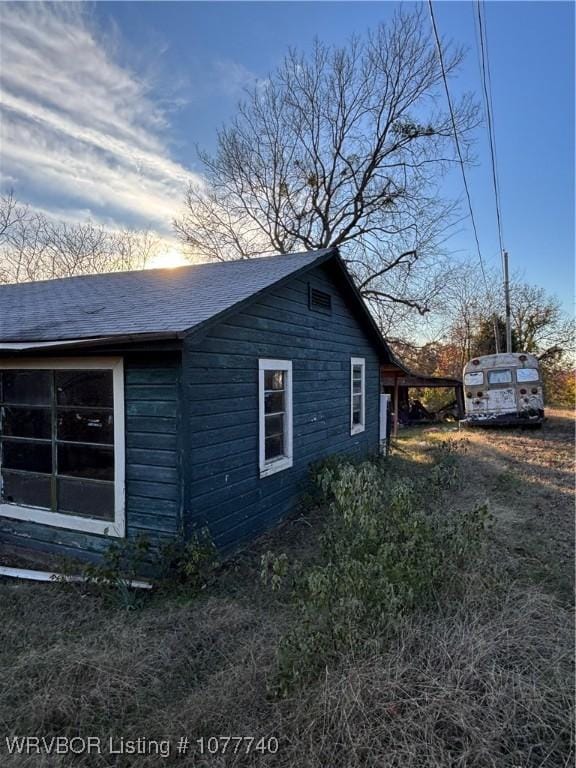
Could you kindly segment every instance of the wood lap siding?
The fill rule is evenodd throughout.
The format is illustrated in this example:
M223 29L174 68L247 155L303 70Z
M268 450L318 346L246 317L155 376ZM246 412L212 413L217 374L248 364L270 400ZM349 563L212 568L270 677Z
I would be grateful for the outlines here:
M189 442L185 497L185 516L190 526L208 524L218 546L226 550L266 529L295 507L303 491L310 464L335 453L361 456L378 449L379 356L375 345L328 267L318 267L308 274L274 290L241 312L215 326L200 343L186 341L183 359L183 393L186 411L184 423ZM258 461L258 358L286 359L293 361L294 467L260 479ZM366 431L354 436L350 435L350 357L364 357L366 361ZM312 279L316 288L332 296L332 313L319 313L309 309L309 284Z
M155 356L151 354L146 361L134 356L125 356L126 505L127 538L135 538L142 533L156 547L180 533L181 525L180 471L179 464L179 410L180 356ZM96 562L102 552L113 539L102 536L0 517L0 544L28 549L65 557L79 557Z
M208 525L217 545L225 552L254 537L294 510L304 490L310 464L337 452L359 457L378 450L379 348L334 265L326 265L294 278L206 330L201 340L191 335L185 339L181 365L180 353L125 353L126 524L128 538L145 535L154 547L196 527ZM258 448L258 361L262 358L291 360L293 373L293 467L260 479ZM112 539L107 537L0 517L0 543L53 554L97 560ZM350 358L366 358L366 430L360 434L350 435ZM310 284L331 296L331 312L310 310Z
M145 535L152 543L169 539L180 533L181 511L179 454L179 396L180 360L175 358L171 364L164 363L162 367L153 367L145 363L128 363L126 373L126 489L128 536Z

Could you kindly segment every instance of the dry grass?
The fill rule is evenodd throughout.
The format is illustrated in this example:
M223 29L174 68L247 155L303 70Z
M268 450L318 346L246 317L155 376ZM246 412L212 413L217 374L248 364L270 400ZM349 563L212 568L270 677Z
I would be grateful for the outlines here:
M549 597L535 591L511 590L497 608L484 602L461 605L456 612L434 618L414 617L401 627L397 641L384 656L342 666L342 671L329 675L321 693L302 710L307 719L313 711L318 719L308 731L310 755L302 764L313 766L393 766L411 768L422 766L569 766L571 758L569 715L571 695L570 628Z
M2 623L0 627L0 765L36 768L182 765L326 768L445 768L537 768L565 768L574 765L571 717L573 709L573 621L565 585L570 581L572 542L551 532L567 515L567 465L549 465L571 451L568 426L553 421L540 433L511 433L491 439L484 434L470 436L464 469L475 478L474 493L465 483L454 501L461 504L472 503L481 495L488 496L497 515L492 558L498 560L496 581L472 573L464 599L455 604L445 599L432 614L407 617L384 654L367 657L362 648L326 672L325 678L290 700L276 701L267 696L267 681L273 670L275 645L291 620L289 607L262 590L257 581L256 549L223 574L218 587L198 602L158 596L133 615L106 607L100 599L54 585L0 584ZM112 755L7 757L3 741L4 734L122 736L126 738L170 739L174 747L179 736L276 735L281 743L277 755L223 755L200 758ZM315 533L306 522L292 524L271 542L294 552ZM412 452L421 458L427 451L420 433L403 438L404 453L397 456L398 471L413 471ZM546 558L557 558L568 557L550 570ZM540 493L556 493L542 506ZM546 567L533 567L536 551ZM525 484L527 461L532 480ZM519 531L523 534L521 552L517 546ZM542 488L537 482L541 462Z

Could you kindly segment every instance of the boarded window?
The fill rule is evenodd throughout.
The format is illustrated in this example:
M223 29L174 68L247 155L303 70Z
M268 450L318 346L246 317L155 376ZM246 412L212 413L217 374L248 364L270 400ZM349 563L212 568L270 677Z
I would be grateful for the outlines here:
M2 485L0 501L4 503L37 508L68 515L85 516L103 520L114 520L114 442L113 371L90 369L73 369L37 370L0 370L0 466Z

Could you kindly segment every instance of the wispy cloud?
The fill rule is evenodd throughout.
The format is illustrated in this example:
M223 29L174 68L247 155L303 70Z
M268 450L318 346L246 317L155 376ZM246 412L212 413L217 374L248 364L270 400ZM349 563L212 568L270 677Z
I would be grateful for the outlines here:
M145 79L121 64L111 47L105 44L88 6L64 3L0 3L2 38L0 49L1 178L17 179L34 188L37 203L49 210L59 208L64 197L75 208L89 211L96 217L110 217L120 222L136 222L166 232L182 198L183 191L192 174L184 167L171 159L166 138L169 128L165 110L154 97Z
M249 69L239 62L229 59L221 59L216 62L214 66L216 87L220 89L226 96L237 98L242 96L245 90L250 90L253 88L262 89L267 87L268 83L267 79L261 78Z

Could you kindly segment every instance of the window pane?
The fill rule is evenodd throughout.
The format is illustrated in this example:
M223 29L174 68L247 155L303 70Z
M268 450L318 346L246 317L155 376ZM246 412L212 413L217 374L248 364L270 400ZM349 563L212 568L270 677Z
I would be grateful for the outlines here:
M114 521L114 483L97 483L86 480L63 479L58 478L58 512L106 520Z
M361 381L353 381L353 394L356 395L361 395L362 391L362 385Z
M3 439L1 448L2 448L0 463L4 469L16 469L50 474L52 470L52 447L50 443L39 443L26 441Z
M25 408L9 406L4 406L3 410L4 414L3 418L3 422L0 426L0 432L5 436L29 437L34 438L51 439L51 410L47 408Z
M353 368L353 380L356 381L361 381L362 377L362 366L358 365L354 365Z
M362 424L362 395L353 395L352 420L353 425Z
M284 391L277 391L275 392L265 393L265 413L278 413L284 411Z
M265 417L265 435L266 437L274 435L282 435L284 427L284 417L282 413L278 415L271 415Z
M265 390L279 390L284 389L284 384L285 372L281 370L265 370L264 373L264 386Z
M113 449L109 448L78 445L68 445L60 443L58 447L58 474L79 477L107 480L114 480L114 472Z
M50 371L31 370L27 371L6 371L2 372L3 386L3 402L11 404L49 405L51 400L51 383L52 375Z
M488 372L488 383L491 384L511 383L512 379L511 372L510 370L494 370Z
M98 443L113 445L114 440L113 429L113 417L111 412L99 411L87 411L63 410L59 409L57 420L57 435L60 440L79 442Z
M266 437L265 442L265 459L266 461L281 457L284 455L283 443L283 439L282 435L276 435L278 436Z
M21 473L13 472L4 469L2 472L2 501L27 506L41 507L49 509L51 505L51 478L44 475L38 475L26 472Z
M464 384L472 386L482 385L484 380L483 374L480 370L476 372L470 372L465 374L464 379Z
M56 371L57 404L62 405L92 406L113 407L113 382L112 371L84 370L67 370L65 371Z
M516 370L517 381L520 383L538 381L539 377L539 373L537 369L531 368L521 368Z

